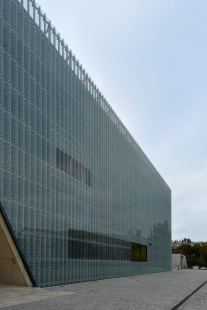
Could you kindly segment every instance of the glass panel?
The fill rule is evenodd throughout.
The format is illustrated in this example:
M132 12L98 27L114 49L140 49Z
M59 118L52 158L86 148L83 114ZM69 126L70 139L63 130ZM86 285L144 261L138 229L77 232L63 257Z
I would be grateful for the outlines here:
M8 55L5 51L3 54L4 59L3 57L3 65L4 79L8 82L10 82L10 75L11 71L10 67L11 65L10 58L9 53Z
M3 47L5 51L9 52L10 50L10 31L9 27L5 22L3 25Z
M11 137L11 121L10 114L6 112L4 112L4 138L9 141L10 141Z
M10 8L11 12L10 17L11 23L11 27L16 30L17 22L17 18L16 14L17 16L16 5L14 2L10 2Z
M29 28L30 25L29 20L28 18L24 18L24 40L26 44L29 44L30 38L29 34L29 30L30 26Z
M8 170L11 170L11 147L9 142L5 141L4 144L4 168ZM8 196L7 197L8 199Z
M18 63L21 65L23 65L24 54L23 45L23 40L20 38L18 38Z
M60 169L61 171L65 171L65 155L63 151L61 151L60 154Z
M21 11L19 10L17 10L17 20L18 30L18 34L21 36L23 36L23 15Z
M31 118L31 109L30 102L26 99L25 98L24 105L24 110L25 116L24 114L25 123L30 126Z
M11 82L12 86L16 88L18 84L17 78L18 74L17 68L17 64L15 60L11 59Z
M20 66L18 66L18 88L19 92L23 93L24 81L24 75L23 68Z
M11 142L15 145L19 144L18 143L18 120L14 117L12 117L11 120L11 133L12 131L11 138Z
M24 124L22 122L18 122L18 146L22 148L23 149L25 149L25 131Z
M3 16L6 21L9 22L10 18L9 20L9 6L10 2L6 0L4 0L3 3Z
M16 146L12 145L11 148L11 171L15 173L19 172L18 171L18 148Z
M10 84L9 84L5 82L4 83L4 87L3 92L4 90L3 99L4 105L4 109L9 112L11 111L11 103L10 88Z
M24 45L24 69L27 71L29 71L30 67L30 53L29 48L25 43Z
M60 169L60 151L57 147L56 149L56 168L59 169Z
M18 96L18 116L19 120L24 121L24 99L22 95L20 93Z

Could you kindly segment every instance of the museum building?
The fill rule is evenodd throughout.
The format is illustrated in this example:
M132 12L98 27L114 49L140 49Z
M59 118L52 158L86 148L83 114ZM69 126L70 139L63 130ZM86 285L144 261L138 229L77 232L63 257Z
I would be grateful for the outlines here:
M100 279L166 271L171 270L171 190L115 113L99 90L41 9L34 0L0 0L0 283L30 286L49 286Z

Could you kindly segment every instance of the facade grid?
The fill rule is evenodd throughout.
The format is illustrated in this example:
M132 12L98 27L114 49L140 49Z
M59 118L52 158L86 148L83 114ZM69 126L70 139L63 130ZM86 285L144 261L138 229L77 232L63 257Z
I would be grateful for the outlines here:
M130 275L171 270L171 193L170 189L127 130L73 54L34 0L0 0L0 199L16 236L18 242L38 286L47 286ZM133 249L143 249L135 257L140 259L133 260Z

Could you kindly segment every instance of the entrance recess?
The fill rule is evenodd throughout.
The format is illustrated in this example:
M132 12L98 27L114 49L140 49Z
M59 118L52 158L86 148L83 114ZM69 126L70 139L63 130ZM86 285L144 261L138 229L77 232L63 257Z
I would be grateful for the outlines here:
M16 239L13 232L9 222L0 202L0 284L23 286L30 287L35 286L34 280L29 276L28 271L28 266L25 266L25 263L22 258L22 254L18 248L17 244Z

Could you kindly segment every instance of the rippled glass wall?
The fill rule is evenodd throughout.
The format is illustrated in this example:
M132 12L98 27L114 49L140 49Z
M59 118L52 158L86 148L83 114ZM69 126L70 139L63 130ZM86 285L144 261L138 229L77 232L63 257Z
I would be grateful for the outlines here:
M171 270L171 191L111 108L105 99L41 10L33 0L0 0L0 199L11 223L16 236L38 286L46 286L137 274ZM134 256L142 259L132 259L132 247L147 249Z

